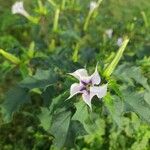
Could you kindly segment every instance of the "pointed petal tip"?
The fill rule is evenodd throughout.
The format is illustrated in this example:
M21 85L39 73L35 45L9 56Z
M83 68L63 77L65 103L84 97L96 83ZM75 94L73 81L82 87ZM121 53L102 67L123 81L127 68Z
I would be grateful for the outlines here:
M67 101L73 97L69 96L67 99L64 100Z
M104 84L106 85L102 85L101 88L101 94L98 96L101 98L105 97L107 93L107 90L108 84Z
M72 73L66 73L78 79L79 80L81 80L82 77L87 77L88 75L87 70L82 68L83 69L79 69L75 71Z
M87 94L83 93L82 96L83 100L90 108L91 110L92 108L91 103L91 99L90 94Z
M69 99L73 97L75 95L79 93L80 93L80 91L81 87L79 83L75 83L71 85L70 90L70 96L67 98Z
M97 85L100 84L101 80L101 78L98 71L97 66L98 68L98 62L95 68L95 72L91 75L91 80L93 85Z
M96 96L95 95L99 98L100 98L104 97L107 93L107 84L100 86L94 86L90 88L91 96L92 97Z

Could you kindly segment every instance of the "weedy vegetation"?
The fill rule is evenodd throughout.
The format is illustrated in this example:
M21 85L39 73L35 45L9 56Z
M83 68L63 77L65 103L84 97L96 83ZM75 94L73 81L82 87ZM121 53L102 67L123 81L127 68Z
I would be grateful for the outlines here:
M0 1L0 92L0 149L4 150L150 150L150 47L150 4L149 0L94 0L26 0L22 1L8 0L6 1ZM96 76L90 76L95 70L96 65ZM79 89L73 89L80 83ZM100 88L105 85L105 91ZM87 78L86 71L90 74ZM92 89L96 85L96 90Z

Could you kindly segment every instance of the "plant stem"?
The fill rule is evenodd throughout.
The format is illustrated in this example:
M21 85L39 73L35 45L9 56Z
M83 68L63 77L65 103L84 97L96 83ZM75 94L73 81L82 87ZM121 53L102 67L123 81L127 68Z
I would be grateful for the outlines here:
M59 19L60 9L58 7L55 11L54 21L53 26L53 31L56 32L58 28L58 23Z
M61 9L64 10L65 6L66 0L62 0Z
M90 10L87 17L86 18L84 25L83 30L86 31L88 27L90 19L93 13L94 12Z
M78 42L75 47L74 52L72 58L74 62L77 62L78 60L78 55L80 44Z
M48 1L52 6L57 7L56 3L52 0L48 0Z
M148 22L147 17L144 11L142 11L141 14L143 18L145 25L146 29L149 25Z
M90 9L88 15L85 20L84 27L83 25L83 30L86 31L87 29L91 18L96 9L98 8L102 1L103 0L98 0L97 5L94 9Z

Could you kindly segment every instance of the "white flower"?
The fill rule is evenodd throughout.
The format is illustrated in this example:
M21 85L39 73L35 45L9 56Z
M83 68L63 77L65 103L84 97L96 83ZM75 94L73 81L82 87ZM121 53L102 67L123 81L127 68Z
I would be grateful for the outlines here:
M90 10L92 11L98 7L98 6L97 2L93 1L91 1L90 6Z
M123 42L123 38L121 37L120 37L117 39L117 43L116 44L120 47L121 46Z
M75 83L71 85L70 91L70 95L68 99L79 93L82 94L83 101L91 108L91 101L92 99L95 95L99 98L101 98L105 96L107 92L107 84L100 86L99 85L101 81L100 75L99 74L97 70L97 65L95 71L91 76L88 76L87 70L83 69L79 69L72 73L68 73L73 76L79 80L79 83Z
M12 14L20 14L24 16L28 16L28 14L24 8L23 3L22 1L17 1L19 2L14 3L12 7Z
M107 29L105 32L105 33L108 37L109 38L111 39L112 38L113 30L114 29Z

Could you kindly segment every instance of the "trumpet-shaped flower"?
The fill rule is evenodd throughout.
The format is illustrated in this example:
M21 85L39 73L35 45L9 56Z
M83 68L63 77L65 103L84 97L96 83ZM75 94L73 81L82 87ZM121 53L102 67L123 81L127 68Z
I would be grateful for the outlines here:
M121 37L120 36L117 40L117 45L120 47L121 46L123 42L123 38Z
M70 95L68 99L79 93L82 94L83 101L91 108L91 101L94 96L98 96L96 97L101 98L105 96L107 92L107 84L101 86L99 85L101 81L101 79L97 69L97 65L95 71L90 77L88 74L86 69L79 69L72 73L68 73L73 76L79 80L79 83L75 83L71 85L70 91Z
M108 37L109 38L111 39L113 34L113 29L107 29L105 32L105 33Z
M36 24L38 23L39 19L34 17L33 17L29 14L28 13L24 8L23 3L22 1L17 1L19 2L14 3L12 7L12 14L21 14L22 15L32 22Z
M90 10L92 11L98 7L98 6L97 2L93 1L91 1L90 6Z
M20 14L27 17L29 15L24 8L23 3L22 1L17 1L19 2L14 3L12 7L12 14Z

